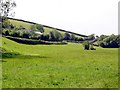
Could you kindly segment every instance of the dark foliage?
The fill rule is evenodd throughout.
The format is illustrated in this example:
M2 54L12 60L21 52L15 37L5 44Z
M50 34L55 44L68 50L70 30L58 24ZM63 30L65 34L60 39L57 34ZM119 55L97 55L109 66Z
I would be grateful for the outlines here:
M120 35L115 35L113 34L109 36L101 35L99 39L98 40L99 45L104 48L119 48L120 46Z
M53 31L51 31L49 36L49 40L52 41L62 41L63 39L63 38L60 32L59 32L55 30Z
M83 44L84 50L89 50L89 48L90 46L88 41L84 41Z
M15 7L16 7L16 3L12 0L1 0L0 3L0 16L5 16L6 17L10 15L10 11ZM15 13L11 13L11 17L13 14Z
M42 25L40 24L35 24L31 25L31 28L30 29L34 31L38 31L42 33L44 32L44 29Z
M39 39L47 41L49 41L49 34L43 35L45 34L41 35Z
M66 32L64 35L63 39L66 40L70 40L71 39L71 35L70 34Z
M97 50L92 46L94 45L90 45L90 50Z
M84 40L94 40L95 38L94 34L92 34L86 37L84 37Z
M48 45L52 44L61 45L68 44L65 42L52 42L39 40L28 39L24 38L20 38L16 37L6 36L6 38L10 39L19 43L26 44L34 44L32 45L37 44L44 44Z

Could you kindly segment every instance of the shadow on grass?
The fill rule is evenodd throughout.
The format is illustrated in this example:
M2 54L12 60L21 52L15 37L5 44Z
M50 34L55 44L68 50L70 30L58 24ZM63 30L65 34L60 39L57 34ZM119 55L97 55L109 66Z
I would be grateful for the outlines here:
M6 53L2 53L2 59L9 58L14 58L20 55L20 54L12 52L8 52Z
M24 55L17 53L11 52L9 53L2 53L2 59L13 58L25 59L29 59L42 58L51 58L49 57L37 55Z

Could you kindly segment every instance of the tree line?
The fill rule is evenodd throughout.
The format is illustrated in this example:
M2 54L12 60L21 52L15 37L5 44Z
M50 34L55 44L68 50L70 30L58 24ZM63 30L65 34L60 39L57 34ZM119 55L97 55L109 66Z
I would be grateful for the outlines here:
M65 32L66 33L62 33L55 29L54 29L48 33L45 33L45 31L43 25L39 24L31 24L30 29L27 29L21 25L18 27L10 23L10 22L7 18L3 17L2 20L1 27L2 25L2 35L9 36L18 37L30 39L35 39L39 40L37 39L48 41L61 41L65 40L72 41L81 41L85 40L81 37L76 36L76 35Z
M97 40L98 45L104 48L119 48L120 46L120 35L115 35L113 34L109 36L105 35L101 35Z

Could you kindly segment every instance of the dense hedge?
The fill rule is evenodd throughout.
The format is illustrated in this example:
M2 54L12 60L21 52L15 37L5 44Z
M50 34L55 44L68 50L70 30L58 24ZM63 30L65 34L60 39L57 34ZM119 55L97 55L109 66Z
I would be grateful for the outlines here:
M51 45L49 44L61 45L68 44L65 42L52 42L40 40L36 40L23 38L14 37L8 36L3 36L5 37L19 43L26 44L32 44L32 45L36 44L40 44Z

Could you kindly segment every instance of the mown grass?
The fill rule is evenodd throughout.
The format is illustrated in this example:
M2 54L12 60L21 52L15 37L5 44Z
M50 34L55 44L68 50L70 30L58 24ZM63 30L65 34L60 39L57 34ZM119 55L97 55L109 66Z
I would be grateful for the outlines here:
M72 87L81 88L117 88L118 86L118 50L113 48L109 49L105 49L97 47L96 46L97 50L90 51L84 50L81 44L76 44L70 43L67 45L27 45L19 44L10 40L3 38L2 41L2 48L3 48L10 53L10 52L19 53L17 56L10 58L11 57L3 58L3 65L2 63L3 69L3 85L2 83L3 88L74 88Z

